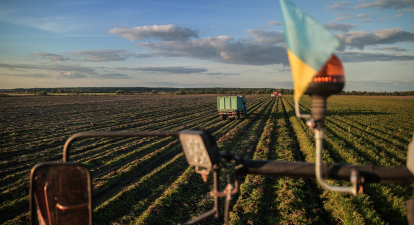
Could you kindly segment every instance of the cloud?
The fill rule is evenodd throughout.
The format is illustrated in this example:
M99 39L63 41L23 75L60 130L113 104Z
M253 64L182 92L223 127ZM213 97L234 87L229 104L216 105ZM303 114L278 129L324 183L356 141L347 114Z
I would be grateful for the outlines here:
M127 76L129 75L118 73L112 73L108 74L105 74L97 76L97 78L108 79L131 79L131 77Z
M152 39L167 41L183 41L188 40L192 37L194 38L198 38L198 31L183 27L170 24L171 25L159 25L147 26L128 28L114 28L109 31L110 34L116 34L123 38L129 39L130 41L138 40L136 41Z
M56 64L48 65L43 65L23 64L8 64L0 63L0 68L11 69L9 70L22 69L42 69L56 71L75 71L90 74L90 75L94 74L94 69L88 67L84 67L75 65L54 65Z
M212 75L217 76L215 75L220 76L235 75L242 75L239 73L206 73L206 75Z
M0 74L0 76L6 76L21 77L25 77L40 78L50 78L50 76L43 74Z
M281 72L290 72L291 70L291 68L287 66L286 67L284 66L280 69L275 69L276 71Z
M143 83L151 85L159 86L164 87L176 87L181 85L182 84L171 82L141 82Z
M326 7L328 9L332 11L340 11L347 10L350 8L348 7L344 6L348 4L348 1L343 1L341 2L335 2L331 5Z
M413 80L409 81L405 81L403 82L396 80L355 80L353 81L346 81L345 90L346 91L369 91L367 92L373 91L377 92L382 91L392 92L397 91L410 91L414 89L414 82Z
M54 64L50 65L43 65L21 64L8 64L0 63L0 68L2 68L14 71L16 70L25 72L27 70L45 70L51 72L53 75L53 77L60 78L66 78L68 79L83 78L87 76L85 74L94 76L98 74L94 71L98 68L94 67L87 67L75 65L58 65ZM20 76L22 76L27 75L25 74L20 74ZM33 74L31 73L27 74L29 75Z
M373 33L369 33L362 31L352 31L344 33L341 33L337 35L345 45L351 48L357 48L363 50L366 45L390 44L401 42L414 42L414 33L412 32L403 31L401 28L390 28L392 29L387 29L375 31L371 32Z
M269 21L267 25L270 26L278 26L283 25L283 22L271 21L270 22Z
M364 62L383 61L397 61L414 60L414 56L412 55L391 54L377 53L357 52L345 51L343 52L336 52L335 54L339 56L340 59L344 62Z
M404 15L403 13L400 13L396 15L395 14L393 18L395 18L400 17Z
M61 55L50 53L31 53L32 57L31 58L37 57L45 59L48 59L53 62L58 61L66 61L70 59L63 55Z
M148 67L136 68L116 67L115 69L119 70L136 71L155 72L169 73L176 74L185 74L200 73L205 72L208 70L204 68L200 68L180 67Z
M346 32L353 28L359 26L355 24L339 24L332 22L328 23L330 24L325 24L324 27L331 30L338 30L344 32Z
M251 30L246 30L246 33L250 34L255 42L267 44L277 44L284 43L285 41L285 36L283 32L283 31L278 32L276 31L270 31L270 32L263 29L249 29Z
M280 64L289 65L285 47L275 45L265 44L249 41L233 41L232 36L220 36L218 37L209 37L198 40L189 40L184 42L180 41L170 41L147 43L137 43L138 46L144 47L153 52L148 54L152 56L167 57L185 57L216 61L231 64L265 65L272 64Z
M384 47L380 48L375 48L373 49L380 50L384 50L396 52L404 51L408 51L407 49L396 47Z
M131 54L127 54L127 50L111 50L100 49L96 50L84 50L76 51L71 53L72 55L80 57L83 61L97 62L108 61L123 61L130 56L131 56Z
M414 1L410 0L377 0L373 2L360 4L355 7L355 9L367 8L371 8L373 7L377 8L381 10L388 9L402 9L407 7L414 6Z
M373 18L372 14L361 14L354 16L354 17L358 19L362 19L362 22L369 23L367 22L371 22L374 17Z
M70 71L72 72L67 72L59 71L61 72L57 72L53 74L55 77L60 78L69 79L73 79L86 78L87 76L78 72Z
M334 21L339 21L348 20L352 18L352 16L350 15L345 15L347 16L335 18Z
M371 17L367 14L358 14L360 15L356 15L355 18L364 18Z

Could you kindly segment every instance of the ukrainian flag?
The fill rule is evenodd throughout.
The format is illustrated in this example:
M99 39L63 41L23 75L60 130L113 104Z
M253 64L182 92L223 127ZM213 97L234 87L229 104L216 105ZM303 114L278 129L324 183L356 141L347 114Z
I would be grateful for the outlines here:
M335 49L340 46L340 42L338 38L325 28L294 5L288 0L280 0L281 7L284 23L285 36L287 45L287 50L293 77L295 93L294 94L294 99L298 101L302 95L306 92L307 88L312 81L313 77L317 74L320 69L330 58Z

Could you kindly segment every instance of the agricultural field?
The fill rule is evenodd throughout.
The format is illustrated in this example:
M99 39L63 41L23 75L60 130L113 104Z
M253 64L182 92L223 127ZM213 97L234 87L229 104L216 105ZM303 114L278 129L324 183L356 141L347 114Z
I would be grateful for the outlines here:
M279 99L264 95L247 95L248 115L238 120L229 119L221 121L217 112L216 95L150 95L128 96L121 95L95 96L34 96L0 97L0 124L1 128L0 149L0 224L27 224L29 220L29 207L28 184L30 169L37 163L47 161L61 161L64 142L75 133L89 131L140 131L204 129L212 133L221 149L232 151L244 158L315 162L313 133L305 126L305 120L295 117L293 97L286 95ZM178 139L170 137L138 137L134 138L97 138L81 139L72 145L71 160L87 165L93 178L94 224L180 224L199 215L213 207L213 200L208 193L213 187L211 176L206 184L188 165L182 152ZM243 176L240 192L231 201L230 224L407 224L405 202L412 197L412 186L368 184L364 188L364 193L356 197L325 191L312 179L298 179L283 177L266 177L255 175ZM414 98L335 96L329 98L324 145L324 162L397 166L405 166L407 155L407 147L413 136L414 126ZM301 112L310 113L310 98L304 97L301 102ZM338 181L327 181L331 184L349 186L350 182ZM223 224L213 218L208 218L204 224ZM222 189L226 184L226 173L221 173Z

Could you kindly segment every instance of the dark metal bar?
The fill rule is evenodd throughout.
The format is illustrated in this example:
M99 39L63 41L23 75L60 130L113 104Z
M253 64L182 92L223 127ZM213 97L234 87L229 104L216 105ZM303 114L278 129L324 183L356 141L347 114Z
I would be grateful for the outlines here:
M217 193L219 192L220 178L220 170L219 163L217 163L213 166L214 172L213 170L214 188L214 192ZM214 196L214 205L215 215L214 213L215 218L219 218L220 214L220 200L218 196Z
M407 167L392 167L368 165L329 164L324 164L322 174L325 179L348 180L349 182L352 170L357 170L363 179L363 183L401 184L411 184L414 180L414 175L409 171ZM316 178L315 171L315 164L307 162L268 161L264 161L244 159L242 163L243 166L238 168L238 172L242 173L272 176L285 176L303 178Z
M216 210L214 209L210 209L212 210L208 211L194 219L189 221L186 223L184 224L195 224L202 221L203 220L209 217L214 215L216 212Z
M77 139L83 138L100 137L128 137L149 136L160 136L164 137L169 136L174 136L178 137L179 136L179 132L167 131L155 131L151 132L84 132L73 135L67 140L64 146L63 155L63 161L65 162L69 161L69 150L71 143Z

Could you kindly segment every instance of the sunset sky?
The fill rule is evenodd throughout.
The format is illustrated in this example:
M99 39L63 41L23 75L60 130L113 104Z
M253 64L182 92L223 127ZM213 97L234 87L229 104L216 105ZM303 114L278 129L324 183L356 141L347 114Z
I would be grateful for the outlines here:
M292 79L287 56L279 1L254 0L242 1L183 1L179 0L171 1L38 1L2 0L0 4L0 88L67 87L237 87L293 88ZM346 91L414 91L414 0L362 0L356 1L292 0L292 2L339 37L343 44L335 53L340 57L344 65L347 83L345 87Z

